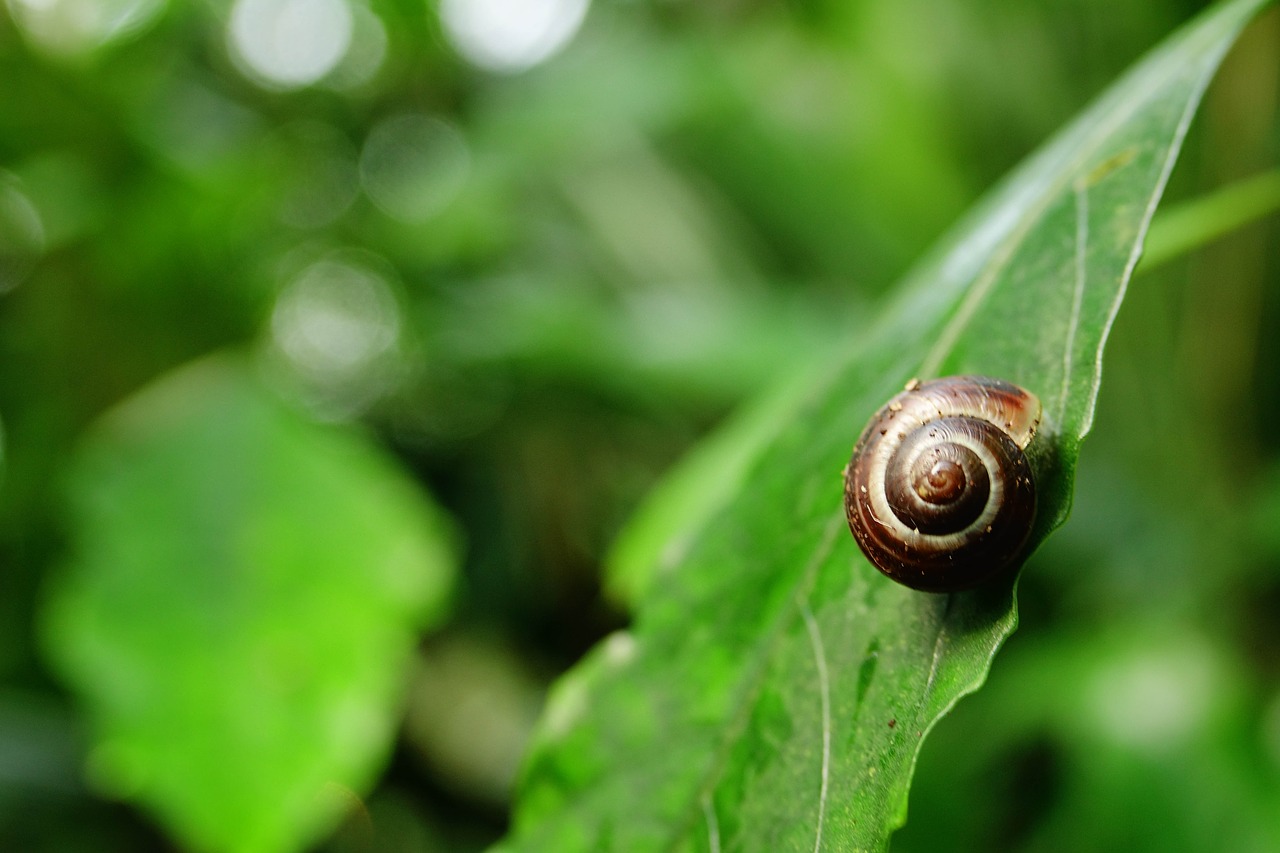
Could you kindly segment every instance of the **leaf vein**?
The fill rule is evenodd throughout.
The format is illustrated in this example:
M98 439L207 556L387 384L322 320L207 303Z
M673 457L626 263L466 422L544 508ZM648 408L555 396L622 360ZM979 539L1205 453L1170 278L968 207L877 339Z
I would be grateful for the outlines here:
M800 611L806 625L816 664L821 698L822 716L822 756L819 804L814 852L818 853L821 848L829 781L831 730L830 699L830 685L825 652L819 628L811 609L806 602L802 602Z
M704 815L707 825L709 853L720 853L720 838L718 822L709 792L702 797L702 806Z
M716 779L723 770L733 746L744 731L751 712L751 701L763 687L768 668L767 663L785 634L785 629L792 623L796 611L788 609L781 616L761 647L744 679L741 695L732 724L728 726L713 761L709 764L701 792L700 801L705 803L714 791ZM800 578L799 589L802 593L794 598L797 608L804 607L803 598L811 588L819 568L832 551L838 533L845 525L845 517L842 510L833 515L824 528L821 538L805 566ZM670 849L679 849L679 837L673 837Z

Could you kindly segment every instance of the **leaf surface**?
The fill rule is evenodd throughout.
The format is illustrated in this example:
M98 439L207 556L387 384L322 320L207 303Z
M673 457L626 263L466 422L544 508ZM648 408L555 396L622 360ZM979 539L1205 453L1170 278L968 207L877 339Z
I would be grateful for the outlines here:
M995 652L1017 623L1012 581L951 596L913 592L884 579L862 558L844 524L840 471L870 414L911 378L975 372L1014 381L1039 395L1046 411L1041 434L1030 447L1042 508L1031 541L1037 544L1067 516L1078 445L1091 426L1105 340L1141 250L1142 240L1200 97L1227 48L1263 0L1241 0L1215 8L1167 40L999 186L907 279L879 323L815 376L796 380L801 392L779 396L787 411L764 405L728 435L726 447L697 455L669 493L685 506L676 518L658 506L640 514L642 529L628 531L618 588L641 596L635 627L609 638L557 686L526 768L509 850L879 850L905 818L908 786L923 736L958 699L982 684ZM699 476L742 485L734 490L696 483Z
M312 423L274 398L239 360L216 356L175 372L129 400L94 426L73 462L68 487L73 519L71 563L51 592L44 614L46 645L56 667L81 696L94 729L90 773L110 793L145 804L193 849L275 852L300 849L330 826L373 781L394 736L406 668L421 627L442 616L455 565L446 519L389 461L355 434Z

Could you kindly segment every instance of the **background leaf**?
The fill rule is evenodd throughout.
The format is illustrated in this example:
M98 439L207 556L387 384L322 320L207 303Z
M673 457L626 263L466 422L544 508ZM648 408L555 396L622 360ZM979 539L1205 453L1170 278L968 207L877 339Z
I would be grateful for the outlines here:
M378 773L394 733L407 665L419 629L441 619L454 570L449 531L439 512L376 451L355 434L315 425L274 398L239 359L223 356L202 361L160 380L109 414L89 433L70 473L74 550L70 565L54 587L45 616L48 653L87 706L93 728L92 775L110 793L146 804L195 850L294 851L329 827Z
M861 425L907 378L976 371L1015 381L1040 395L1047 411L1044 431L1032 448L1042 499L1037 542L1066 517L1078 443L1092 424L1102 350L1147 227L1197 103L1224 52L1259 2L1247 0L1220 7L1169 40L1017 172L911 277L882 321L802 404L750 466L744 486L697 536L686 557L651 580L633 632L616 634L558 687L528 768L512 847L524 849L878 849L905 817L906 790L921 740L940 716L984 679L991 656L1016 623L1011 584L953 596L914 593L885 582L865 563L844 531L838 472Z

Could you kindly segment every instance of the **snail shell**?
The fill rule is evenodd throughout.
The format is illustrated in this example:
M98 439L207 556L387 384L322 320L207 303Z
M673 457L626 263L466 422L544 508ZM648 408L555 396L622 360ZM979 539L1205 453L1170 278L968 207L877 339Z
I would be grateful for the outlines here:
M873 416L858 441L844 474L846 515L853 534L864 554L882 573L910 587L928 591L954 591L975 586L1012 564L1026 542L1036 513L1036 493L1031 469L1024 452L1039 424L1042 408L1036 396L1008 382L977 376L958 376L911 383Z

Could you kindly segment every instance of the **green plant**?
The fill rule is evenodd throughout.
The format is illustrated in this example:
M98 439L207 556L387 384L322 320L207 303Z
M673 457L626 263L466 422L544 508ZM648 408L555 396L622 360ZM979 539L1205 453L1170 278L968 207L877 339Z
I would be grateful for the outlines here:
M771 407L769 429L727 434L718 467L696 458L657 501L682 501L677 518L662 504L651 510L643 537L633 534L621 564L640 604L635 629L612 637L556 690L525 778L512 849L766 849L880 849L905 818L909 781L925 735L962 696L976 689L1017 620L1013 580L969 592L927 595L888 586L848 541L835 470L863 421L911 378L970 373L1001 377L1033 390L1045 403L1043 435L1033 446L1041 508L1034 540L1043 540L1067 515L1080 442L1090 430L1102 368L1102 352L1154 212L1202 93L1224 53L1259 3L1224 5L1173 38L1128 74L998 188L906 281L880 321L787 392L787 405Z
M1247 28L1189 121L1222 53L1261 2L1229 2L1188 25L962 218L973 199L1195 9L1183 0L971 4L965 0L756 3L333 0L91 4L10 0L0 25L0 849L296 851L883 847L899 850L1273 850L1280 846L1280 700L1274 620L1280 608L1279 373L1275 158L1277 17ZM913 375L991 372L1039 393L1048 417L1031 450L1042 495L1033 556L1018 582L947 597L911 593L870 572L843 526L840 470L866 417ZM515 8L561 14L551 29L509 27ZM1172 207L1147 224L1167 180Z

